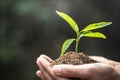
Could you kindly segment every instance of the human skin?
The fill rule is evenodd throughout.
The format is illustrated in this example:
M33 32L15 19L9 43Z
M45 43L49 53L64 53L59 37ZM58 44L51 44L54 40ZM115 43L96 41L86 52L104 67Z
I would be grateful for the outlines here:
M69 79L62 77L56 76L52 69L50 65L50 61L52 61L52 59L45 55L40 55L42 56L38 57L36 62L40 70L37 71L36 74L41 80L69 80Z
M93 59L98 61L99 63L84 64L82 65L64 65L66 64L60 65L56 65L51 68L50 63L51 60L52 62L52 59L45 55L40 55L42 56L38 57L36 62L40 70L37 71L36 74L41 80L69 80L68 78L72 77L79 78L87 80L120 80L120 63L115 61L109 60L105 58L101 57L93 56L89 56Z

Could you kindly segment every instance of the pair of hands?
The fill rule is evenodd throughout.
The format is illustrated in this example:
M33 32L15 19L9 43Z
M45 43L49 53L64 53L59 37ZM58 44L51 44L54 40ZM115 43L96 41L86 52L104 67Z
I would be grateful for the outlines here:
M75 78L73 77L78 78L80 78L86 80L120 80L120 75L118 71L115 67L116 66L116 62L106 59L102 57L99 57L91 56L91 58L100 62L101 63L82 64L84 65L54 65L51 69L50 62L51 60L52 62L52 59L45 55L40 55L42 56L38 57L36 62L40 70L37 71L36 74L41 80L69 80L70 77Z

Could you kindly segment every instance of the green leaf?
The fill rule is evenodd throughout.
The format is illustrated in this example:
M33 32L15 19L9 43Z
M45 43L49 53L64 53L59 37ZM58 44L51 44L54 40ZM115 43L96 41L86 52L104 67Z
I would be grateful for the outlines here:
M62 56L69 47L71 44L72 42L73 44L73 41L77 40L75 39L71 38L73 39L68 39L63 43L60 56Z
M73 30L78 34L79 30L78 26L74 20L68 15L62 12L56 11L57 14L68 23Z
M95 32L87 31L89 32L84 32L80 35L87 37L93 37L106 39L106 36L103 34L99 32Z
M100 22L98 23L94 23L89 25L82 30L83 31L87 31L96 29L104 27L108 25L112 24L112 22Z

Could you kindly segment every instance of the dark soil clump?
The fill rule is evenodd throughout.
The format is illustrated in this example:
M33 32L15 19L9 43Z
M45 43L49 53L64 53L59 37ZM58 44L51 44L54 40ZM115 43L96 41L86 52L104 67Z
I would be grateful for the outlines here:
M87 55L83 53L82 53L68 52L66 53L62 56L61 56L57 59L56 59L51 62L51 66L52 66L60 64L65 64L78 65L90 63L93 63L98 62L92 59ZM82 79L74 78L70 78L70 80L84 80Z

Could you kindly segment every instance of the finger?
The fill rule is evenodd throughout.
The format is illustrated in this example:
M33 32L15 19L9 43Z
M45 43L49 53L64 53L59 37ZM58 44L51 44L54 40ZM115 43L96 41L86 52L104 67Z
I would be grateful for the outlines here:
M57 65L53 66L52 70L53 70L56 75L64 77L73 77L85 79L89 79L95 75L97 74L101 74L102 73L103 75L102 71L106 71L107 67L108 68L110 67L106 65L101 63L93 63L91 64L77 65Z
M45 62L44 58L42 58L40 59L41 65L40 64L41 68L40 66L41 70L41 71L46 78L46 79L51 80L55 80L56 78L56 77L51 69L51 68L50 64L46 61ZM43 63L43 61L44 61L44 62Z
M42 74L40 70L38 70L37 72L36 70L36 75L42 80L46 80L46 79Z
M91 58L101 63L104 63L109 65L114 68L114 67L117 63L114 61L100 56L90 56Z
M99 62L106 63L109 61L109 60L103 57L99 56L90 56L91 58Z
M51 59L48 57L44 55L40 55L40 57L38 57L36 63L40 69L40 64L41 66L40 62L40 59L43 59L41 62L44 62L45 60L46 64L51 64L49 62L53 59Z
M43 54L43 55L40 56L40 57L45 59L49 62L53 60L49 57Z
M41 73L43 70L43 74L47 80L69 80L69 79L61 77L56 76L52 70L50 65L45 63L48 63L44 61L44 62L41 62L41 70L42 68ZM43 61L42 59L39 61Z
M69 65L55 65L55 67L54 65L52 69L55 74L59 76L66 77L74 77L79 78L88 79L89 78L91 73L88 71L88 67L84 65L80 66L76 65L77 66Z
M38 70L37 72L36 70L36 74L40 79L41 75L42 75L40 70Z
M40 66L42 75L43 75L43 78L47 80L52 80L51 76L49 76L49 75L44 69L42 66Z
M46 71L45 72L42 66L41 67L41 62L45 62L45 64L50 65L49 61L48 63L48 57L47 59L45 55L40 55L42 56L38 57L36 62L40 70L41 74L41 75L40 77L40 73L38 73L40 78L43 80L47 80L51 79L50 78ZM50 60L50 59L49 58L49 60ZM48 79L48 78L49 78L50 79Z
M36 62L39 68L41 73L39 73L39 70L37 74L37 75L42 78L42 80L69 80L67 78L63 78L59 77L56 76L51 69L50 63L49 63L52 59L44 55L40 55L42 56L38 57ZM39 76L40 74L43 76Z
M108 78L108 75L110 75L114 73L114 69L108 65L107 64L99 63L94 63L90 64L78 65L75 66L71 65L56 65L53 67L53 71L54 71L56 75L64 77L66 76L67 77L73 77L85 79L90 80L97 80L98 77L99 79L100 80L110 80L111 77L109 76Z

